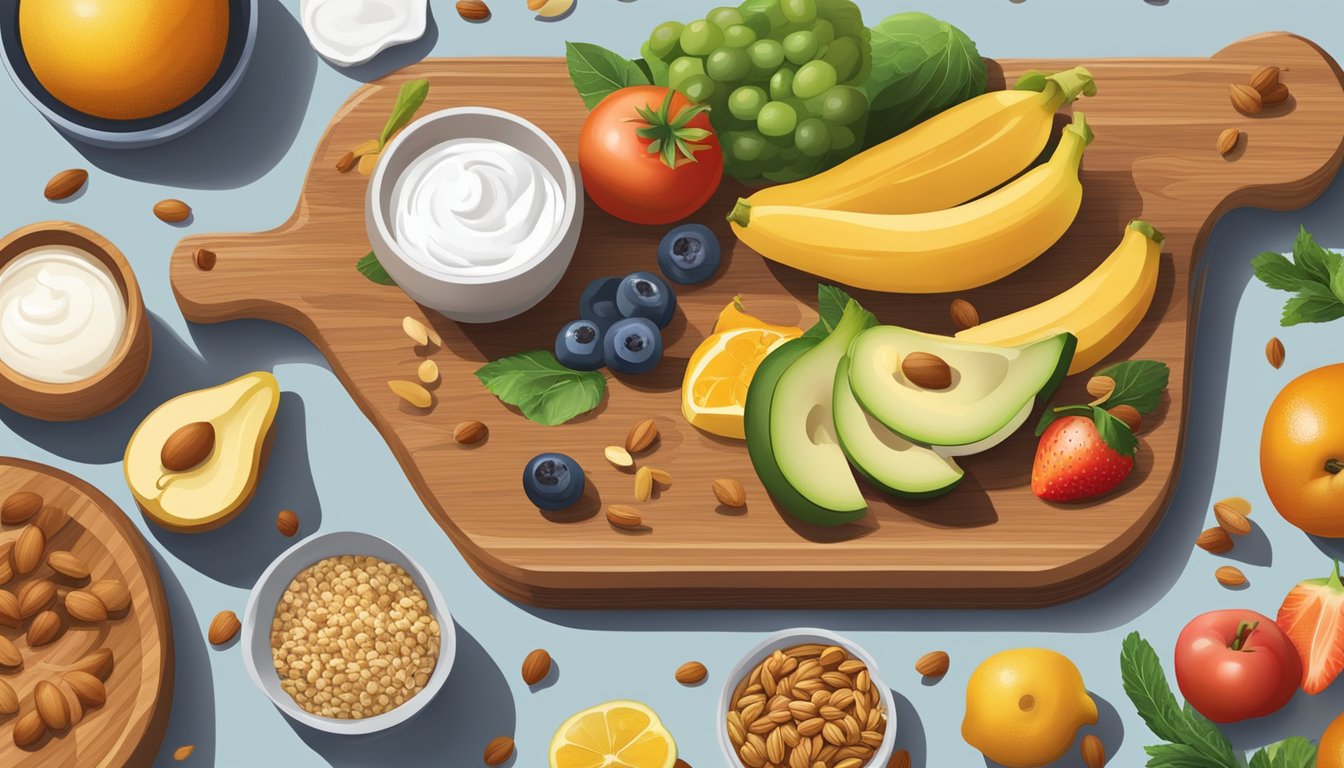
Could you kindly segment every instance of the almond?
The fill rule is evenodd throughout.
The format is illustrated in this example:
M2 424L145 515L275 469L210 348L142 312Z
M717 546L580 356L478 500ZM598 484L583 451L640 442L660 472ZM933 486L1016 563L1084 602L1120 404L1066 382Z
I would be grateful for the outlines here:
M357 168L359 173L364 176L370 176L376 170L381 154L379 151L359 157Z
M433 397L430 392L418 383L402 380L390 380L388 384L393 393L412 406L422 409L429 409L433 404Z
M161 465L170 472L185 472L198 466L210 456L215 445L216 436L214 426L209 422L200 421L187 424L176 430L168 437L161 449Z
M193 262L197 269L201 271L212 271L216 265L217 261L217 254L213 251L203 248L197 248L193 253Z
M950 657L946 652L934 651L924 655L916 661L915 668L918 673L925 677L941 677L947 674L950 666Z
M1123 422L1130 430L1133 434L1138 434L1142 427L1142 416L1137 409L1130 405L1122 404L1108 409L1108 413Z
M32 710L20 717L15 723L13 730L13 739L16 746L21 747L27 747L38 741L46 734L47 728L37 710Z
M241 628L241 624L236 614L229 609L218 613L211 621L208 631L208 640L213 645L222 645L231 641L237 634Z
M712 488L715 497L721 505L732 508L740 508L746 505L745 491L741 482L735 479L718 479L713 482Z
M0 715L8 715L17 713L19 709L19 701L18 696L14 689L5 680L0 680Z
M548 652L543 649L537 649L528 654L524 659L521 669L522 678L527 685L532 686L538 684L548 676L552 668L552 658Z
M56 572L71 579L78 580L88 578L90 571L88 565L79 556L67 551L55 551L48 554L47 563Z
M515 746L512 738L505 736L500 736L489 742L484 751L483 757L484 763L488 766L498 766L508 761L514 752ZM463 4L459 2L459 7Z
M12 545L0 548L0 586L7 584L12 580L13 576L12 557L11 559Z
M650 449L659 437L659 431L655 422L652 418L646 418L633 426L627 436L624 447L632 454L642 453Z
M35 615L47 608L54 601L56 594L55 584L47 580L30 581L22 587L17 595L18 599L20 617L26 619Z
M106 605L94 594L86 590L76 590L68 593L65 598L65 605L67 613L78 621L93 623L101 622L108 619L108 611Z
M432 360L425 360L417 367L417 377L423 383L427 385L433 385L439 381L440 375L438 365Z
M192 755L194 751L194 745L185 745L176 749L173 754L173 759L176 761L184 761Z
M1281 368L1285 361L1286 357L1286 350L1282 341L1276 337L1272 337L1266 344L1265 352L1267 360L1272 367L1276 369Z
M19 650L9 638L0 634L0 667L16 668L22 666L23 660L22 656Z
M634 529L642 526L642 519L638 512L626 505L614 504L607 508L606 517L610 524L619 528Z
M166 199L154 204L153 211L155 216L165 223L181 223L191 216L192 210L185 202L175 199Z
M61 631L61 621L59 615L51 610L45 610L35 616L29 625L26 637L29 647L36 647L48 644L55 640Z
M22 616L20 604L16 596L7 590L0 589L0 624L14 628L21 626Z
M488 428L480 421L471 420L459 423L454 429L453 438L456 442L462 445L472 445L482 442L488 435Z
M456 4L456 9L460 17L467 21L476 22L482 22L490 19L491 13L487 5L481 0L459 0Z
M100 648L87 655L70 667L70 671L83 671L105 681L113 669L114 656L111 650L106 648Z
M954 325L959 330L965 330L981 324L977 309L969 302L962 299L956 299L951 302L950 309L950 315Z
M403 332L420 347L425 347L429 345L429 329L422 321L410 316L403 317L402 326Z
M86 708L79 700L72 688L67 684L58 684L57 686L66 702L69 715L70 728L78 725L82 720L85 714Z
M110 614L118 614L127 609L131 603L131 596L129 590L120 582L112 580L104 580L93 583L88 589L98 596L107 608Z
M1200 534L1196 541L1196 545L1200 548L1213 554L1224 554L1234 549L1234 543L1226 530L1219 526L1207 529Z
M1080 750L1083 761L1086 768L1103 768L1106 760L1104 748L1100 739L1095 734L1088 734L1082 739Z
M353 152L347 151L339 158L335 165L336 170L341 173L348 173L355 168L359 159Z
M1274 106L1283 103L1288 99L1290 92L1287 86L1279 82L1278 84L1267 90L1262 96L1262 103L1266 106Z
M620 446L607 446L604 450L604 456L608 462L618 469L625 469L634 466L634 459L626 449Z
M95 707L102 706L106 700L106 690L102 681L88 672L78 671L66 672L63 678L67 684L71 687L80 703L87 707Z
M58 173L49 180L43 192L47 200L56 201L67 199L83 188L89 177L88 171L81 169L68 169Z
M1086 390L1088 394L1094 398L1092 405L1099 405L1105 402L1111 395L1116 387L1116 382L1112 377L1101 375L1090 378L1086 386Z
M69 711L65 698L56 686L48 681L44 680L37 683L34 690L34 701L37 711L48 729L59 731L69 726Z
M1262 66L1254 71L1249 81L1250 85L1257 91L1263 95L1279 84L1280 69L1275 66Z
M1236 587L1241 586L1247 583L1247 578L1241 570L1232 566L1222 566L1215 571L1215 579L1222 585L1226 587Z
M672 477L671 473L663 469L655 467L649 467L650 476L655 484L664 487L670 487L672 483Z
M1229 534L1236 536L1243 536L1249 534L1252 529L1252 525L1247 516L1237 511L1231 505L1221 504L1214 504L1214 511L1215 518L1222 529Z
M35 525L28 525L21 532L13 548L12 553L15 571L22 576L32 572L41 564L45 548L45 541L46 537L42 529Z
M1263 103L1261 94L1251 86L1237 83L1229 86L1229 94L1234 107L1241 112L1249 115L1258 114L1263 110Z
M708 672L706 667L703 663L696 661L691 661L683 664L677 669L674 676L676 681L681 684L687 686L697 685L702 682L707 678Z
M1236 148L1240 141L1241 133L1237 128L1225 128L1219 135L1217 141L1217 150L1221 155L1226 156L1233 152Z
M909 752L903 749L899 749L894 752L888 763L887 768L911 768L911 758Z
M646 466L642 466L636 471L634 479L634 494L636 499L640 501L645 501L649 500L652 494L653 486L653 480L650 468Z
M1215 503L1215 511L1220 505L1228 510L1246 517L1250 516L1253 510L1251 502L1245 498L1233 496L1225 498Z
M0 507L0 521L7 525L15 525L25 522L42 509L43 503L42 497L36 493L25 491L19 491L8 496Z
M943 390L951 386L952 380L952 372L946 361L934 354L923 352L913 352L905 356L901 364L901 370L906 379L914 385L925 389L936 390Z
M300 524L297 515L291 510L282 510L277 514L276 525L278 531L283 535L287 537L292 537L298 532Z

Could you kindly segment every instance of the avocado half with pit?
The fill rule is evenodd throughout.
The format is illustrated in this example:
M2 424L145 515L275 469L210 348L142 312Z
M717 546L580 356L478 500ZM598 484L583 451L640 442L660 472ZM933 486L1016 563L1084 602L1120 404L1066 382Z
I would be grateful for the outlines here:
M876 322L873 316L851 300L832 333L822 340L807 337L790 341L775 350L760 364L749 386L744 419L749 454L757 475L771 496L787 513L807 522L828 527L854 522L864 515L868 507L836 435L832 406L836 369L855 337Z
M1025 345L1000 347L967 343L953 338L926 334L894 326L879 326L861 333L849 348L849 382L857 402L878 422L908 441L937 448L944 455L959 455L987 450L1008 437L1026 420L1036 399L1048 399L1066 375L1076 346L1076 337L1065 332ZM919 352L934 355L946 363L951 372L951 384L941 389L930 389L910 381L901 367L907 356Z

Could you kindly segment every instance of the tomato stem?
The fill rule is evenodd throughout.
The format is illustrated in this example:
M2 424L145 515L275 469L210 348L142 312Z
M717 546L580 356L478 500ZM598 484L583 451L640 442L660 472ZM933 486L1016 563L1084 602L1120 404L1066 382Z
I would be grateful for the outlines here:
M1332 458L1332 459L1327 460L1324 466L1325 471L1337 475L1344 471L1344 461Z
M1249 639L1250 634L1259 626L1259 620L1252 622L1241 622L1238 626L1236 635L1231 646L1231 650L1236 651L1243 651L1245 644Z
M675 116L671 116L671 105L675 92L669 89L663 102L656 111L647 106L637 108L639 119L644 125L636 130L638 137L649 140L648 153L659 155L662 162L670 168L675 169L683 164L697 162L695 154L710 147L700 143L713 135L710 131L688 125L694 118L709 111L709 105L697 105L682 107Z

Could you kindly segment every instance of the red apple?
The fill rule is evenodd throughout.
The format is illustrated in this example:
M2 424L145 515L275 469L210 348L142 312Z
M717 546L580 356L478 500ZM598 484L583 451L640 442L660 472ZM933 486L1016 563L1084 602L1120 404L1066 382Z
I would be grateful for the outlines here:
M1294 696L1302 677L1299 655L1292 642L1271 618L1247 610L1221 610L1203 614L1192 620L1179 635L1175 652L1175 669L1178 685L1186 701L1206 718L1218 723L1230 723L1268 715L1282 708Z

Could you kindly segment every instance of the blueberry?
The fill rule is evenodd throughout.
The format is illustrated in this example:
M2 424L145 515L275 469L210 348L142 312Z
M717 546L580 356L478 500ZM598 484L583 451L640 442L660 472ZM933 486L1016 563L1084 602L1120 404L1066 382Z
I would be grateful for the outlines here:
M606 277L597 279L590 283L581 296L579 304L579 313L581 318L595 323L603 332L622 317L617 305L617 294L621 279L616 277Z
M526 466L523 472L523 488L530 501L543 510L560 510L571 506L581 498L585 485L585 475L580 465L571 457L558 453L542 453L533 458Z
M669 279L678 284L695 284L704 282L712 277L720 265L721 249L719 241L712 231L700 224L690 224L677 227L668 232L661 241L658 252L658 260L661 271Z
M641 374L651 370L661 361L663 345L661 334L657 326L647 318L628 318L617 323L608 330L604 339L605 363L612 371L629 374Z
M616 296L617 307L624 318L644 318L652 321L660 328L665 327L670 321L676 309L676 296L666 282L655 275L645 272L636 272L621 280Z
M604 354L602 343L602 329L591 320L575 320L565 325L557 336L555 344L555 355L559 362L570 369L584 371L597 370L603 366Z

